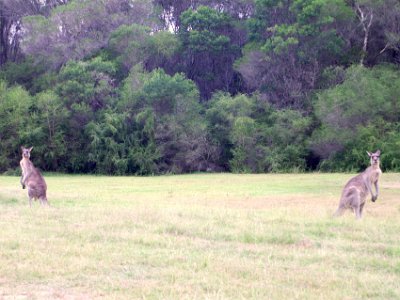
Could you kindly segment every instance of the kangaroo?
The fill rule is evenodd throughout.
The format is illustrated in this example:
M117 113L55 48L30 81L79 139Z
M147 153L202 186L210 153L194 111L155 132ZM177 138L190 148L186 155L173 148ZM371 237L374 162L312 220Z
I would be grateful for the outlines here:
M46 182L41 174L38 169L34 167L33 163L30 160L30 153L33 147L27 148L21 147L22 153L22 158L20 162L21 169L22 171L22 175L20 181L23 189L28 186L29 205L32 206L32 199L39 199L41 204L49 205L46 194L47 188Z
M380 150L378 150L374 153L367 152L370 159L370 166L363 172L349 180L345 186L343 190L337 211L335 212L335 216L339 216L343 214L346 209L352 209L354 212L357 219L361 219L363 210L365 204L368 193L372 194L371 195L371 199L374 203L377 200L379 192L378 180L382 172L380 168ZM376 194L374 196L372 189L372 183L375 187Z

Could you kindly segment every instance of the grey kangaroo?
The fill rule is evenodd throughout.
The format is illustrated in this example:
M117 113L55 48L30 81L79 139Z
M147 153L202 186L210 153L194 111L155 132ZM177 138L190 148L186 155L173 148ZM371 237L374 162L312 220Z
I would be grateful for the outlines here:
M374 153L367 152L370 159L370 166L363 172L349 180L345 186L342 193L338 208L334 216L339 216L343 214L346 209L352 209L354 212L357 219L362 217L363 208L365 204L368 193L372 194L371 195L371 199L374 203L377 200L379 192L378 180L382 172L380 168L380 150L378 150ZM372 183L375 187L375 196L372 190Z
M22 171L22 175L20 181L23 189L28 188L29 203L32 207L32 199L39 199L41 204L49 205L46 194L47 186L45 181L39 170L35 168L33 164L30 160L30 153L33 148L34 147L28 148L21 147L22 153L22 158L20 162L21 169Z

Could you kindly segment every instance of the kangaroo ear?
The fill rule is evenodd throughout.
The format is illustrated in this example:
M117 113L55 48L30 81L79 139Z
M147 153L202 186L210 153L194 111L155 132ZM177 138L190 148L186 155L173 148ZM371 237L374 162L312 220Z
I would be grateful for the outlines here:
M28 149L29 151L30 152L33 148L33 146Z
M23 151L25 149L24 146L21 146L21 150Z
M382 152L378 149L376 152L377 155L380 155L381 153Z
M366 151L369 157L373 156L372 155L370 152Z

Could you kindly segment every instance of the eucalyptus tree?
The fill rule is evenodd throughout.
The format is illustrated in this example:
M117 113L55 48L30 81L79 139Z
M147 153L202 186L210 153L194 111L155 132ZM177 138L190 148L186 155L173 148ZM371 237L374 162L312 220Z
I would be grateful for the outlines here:
M65 171L68 164L67 162L68 144L70 142L66 137L68 130L68 122L71 113L66 107L61 98L52 90L47 90L36 94L33 98L33 103L34 113L31 117L35 122L35 131L41 133L36 135L32 142L37 152L42 154L35 159L42 170L56 171Z
M356 65L346 70L343 82L331 88L318 93L314 105L314 109L317 119L321 125L313 132L310 145L315 154L321 158L323 167L331 170L356 169L364 165L363 155L365 154L365 149L381 149L385 154L384 167L399 168L399 161L396 153L399 141L400 101L398 95L400 91L400 70L393 65L382 65L371 68Z
M176 35L166 31L160 31L152 32L151 27L135 24L130 25L122 25L113 32L110 37L107 48L110 58L117 63L119 72L119 78L125 78L133 66L138 65L142 65L146 70L151 71L157 68L162 68L167 71L173 68L173 59L177 54L179 47L179 42Z
M31 144L34 137L38 132L35 128L32 116L32 98L26 90L19 86L8 86L4 81L0 81L0 163L0 172L6 171L9 169L14 169L18 164L20 156L19 150L21 145Z
M304 171L306 167L306 159L309 153L307 147L306 140L312 128L312 122L310 117L306 117L299 111L290 109L278 110L258 96L250 97L242 94L232 97L226 94L218 93L212 98L206 111L206 116L213 143L220 148L218 162L222 169L234 172L275 172Z
M205 170L212 166L213 149L209 143L205 123L200 113L201 109L199 102L199 92L194 82L188 79L182 74L169 75L160 69L147 73L136 66L126 80L121 92L122 96L118 104L118 111L127 113L128 128L133 131L133 145L129 148L130 171L141 174L150 172L159 173L178 173Z
M360 64L370 66L378 63L382 61L386 61L400 63L400 2L396 0L353 0L352 5L354 12L357 17L358 29L362 51L360 55Z
M48 15L51 9L59 5L65 4L70 0L48 0L44 1L36 0L0 0L0 66L9 61L16 61L21 58L20 44L23 33L23 27L22 18L26 16L37 15Z
M91 122L96 121L102 118L104 113L115 102L115 87L113 78L116 72L116 68L112 62L102 60L101 57L96 57L88 61L69 61L60 71L57 77L57 82L54 88L56 94L62 103L62 107L66 110L66 118L64 118L66 149L67 150L65 168L71 172L88 172L92 171L93 167L86 156L89 146L89 140L86 128Z
M282 0L256 0L256 7L254 16L248 21L249 35L249 41L244 50L244 56L237 64L237 68L245 79L249 89L259 90L266 99L278 107L291 107L304 109L308 106L305 102L310 92L316 87L320 73L325 67L351 61L352 57L347 56L345 52L351 53L351 44L346 41L346 31L342 29L353 22L353 10L342 0L300 0L294 1Z
M178 32L182 24L181 15L187 10L195 10L201 6L207 6L214 9L219 12L229 14L233 18L237 20L246 19L251 16L254 10L254 0L225 0L221 1L211 0L190 0L192 1L184 0L154 0L153 3L159 8L159 17L163 23L165 28L174 32Z
M255 120L251 117L256 107L255 98L248 97L245 95L239 95L232 97L225 93L216 93L209 102L206 112L206 119L212 139L212 143L219 148L218 165L224 170L228 171L243 172L251 170L258 157L256 154Z
M122 25L135 23L144 25L152 22L152 6L151 1L141 0L125 0L121 1L113 0L72 0L68 4L54 8L48 16L35 15L27 17L23 19L24 31L22 46L24 53L31 56L36 60L41 61L56 69L63 65L69 60L79 60L94 54L98 50L103 48L107 45L111 32Z
M241 81L240 76L233 68L234 61L240 56L241 39L239 38L240 34L236 27L232 18L228 14L219 12L209 7L204 6L200 6L197 10L186 10L181 16L181 25L178 34L179 41L181 42L180 55L180 61L178 65L178 69L185 73L189 79L193 80L198 86L200 90L202 99L209 99L214 91L220 90L233 93L237 93L240 88Z
M383 24L379 27L384 30L384 47L380 46L379 55L385 55L387 61L397 63L395 64L400 64L400 2L395 0L386 0L383 4L379 15L382 23Z

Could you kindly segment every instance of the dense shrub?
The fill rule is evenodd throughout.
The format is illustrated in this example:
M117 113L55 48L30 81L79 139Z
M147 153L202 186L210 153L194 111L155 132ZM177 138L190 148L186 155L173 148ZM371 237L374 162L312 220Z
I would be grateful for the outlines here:
M378 148L382 150L382 164L386 168L398 171L398 160L395 153L398 145L400 114L400 72L396 68L388 66L379 66L372 69L356 66L347 70L344 82L332 88L319 93L315 102L315 113L321 125L313 134L311 140L311 148L321 159L321 170L358 170L368 164L368 160L364 151L374 151Z

